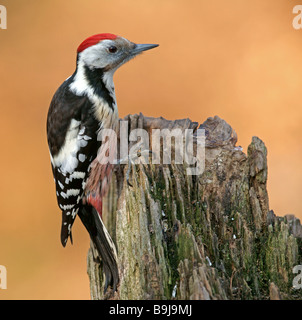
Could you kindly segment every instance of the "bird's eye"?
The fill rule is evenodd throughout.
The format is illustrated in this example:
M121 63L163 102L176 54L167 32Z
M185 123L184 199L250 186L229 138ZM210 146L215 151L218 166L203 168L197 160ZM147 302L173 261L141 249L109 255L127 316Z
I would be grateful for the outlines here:
M108 49L110 53L115 53L117 51L117 47L113 46L110 46Z

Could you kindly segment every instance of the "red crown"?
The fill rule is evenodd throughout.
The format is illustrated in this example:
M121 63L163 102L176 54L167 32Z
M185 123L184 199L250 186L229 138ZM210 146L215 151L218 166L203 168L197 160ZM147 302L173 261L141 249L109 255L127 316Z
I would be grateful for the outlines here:
M118 36L113 34L107 33L104 33L100 34L94 35L88 38L81 43L77 50L77 53L79 53L83 51L87 48L96 44L103 40L115 40L117 37Z

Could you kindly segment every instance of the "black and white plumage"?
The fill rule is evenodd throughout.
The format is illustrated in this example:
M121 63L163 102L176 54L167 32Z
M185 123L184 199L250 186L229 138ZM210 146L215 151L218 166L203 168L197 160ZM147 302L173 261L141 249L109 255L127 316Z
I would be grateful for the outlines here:
M118 281L117 256L115 246L101 219L101 208L102 198L90 202L85 200L86 191L85 187L90 174L91 164L96 159L101 143L98 138L98 134L101 129L116 129L118 122L118 115L113 80L113 74L120 66L141 52L157 46L158 45L137 45L124 38L109 34L98 34L87 39L78 47L77 58L77 66L73 75L63 82L54 95L49 109L47 121L47 134L53 174L55 180L57 200L62 213L61 242L64 247L70 237L72 242L71 228L76 217L78 214L91 237L91 239L103 263L106 277L105 291L108 285L112 285L115 291ZM98 177L103 178L109 179L108 177Z

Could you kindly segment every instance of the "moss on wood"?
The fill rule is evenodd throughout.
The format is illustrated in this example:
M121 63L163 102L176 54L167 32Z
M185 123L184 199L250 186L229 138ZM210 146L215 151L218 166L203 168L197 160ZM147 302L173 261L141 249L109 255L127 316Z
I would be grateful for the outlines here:
M205 172L199 176L187 176L182 165L163 165L141 164L132 166L130 177L133 187L128 186L126 180L128 165L122 165L116 168L110 191L104 203L104 219L116 244L119 258L120 284L116 293L109 292L104 296L102 288L104 281L100 267L93 260L90 250L88 256L88 271L90 282L92 299L270 299L301 299L300 291L292 289L293 274L291 269L301 261L301 248L302 228L299 220L292 216L280 218L270 211L266 186L267 178L267 150L263 142L254 136L246 154L236 145L237 137L233 129L223 120L217 117L207 119L200 127L206 131ZM149 131L153 128L163 128L198 129L198 124L187 119L175 121L168 121L162 118L147 118L141 114L126 116L130 128L143 128Z

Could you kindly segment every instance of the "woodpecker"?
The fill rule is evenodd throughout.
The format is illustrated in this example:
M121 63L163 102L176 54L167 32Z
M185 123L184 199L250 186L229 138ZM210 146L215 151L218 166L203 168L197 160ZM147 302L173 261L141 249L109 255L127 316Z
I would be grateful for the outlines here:
M136 44L120 36L108 33L104 33L90 36L80 44L77 50L77 60L75 72L63 82L54 95L49 108L47 120L47 136L58 204L62 212L61 243L65 247L69 237L72 244L72 226L77 214L86 228L102 262L105 275L105 293L109 284L115 291L119 281L116 248L102 221L102 196L107 192L111 171L111 166L101 170L98 183L99 192L90 194L87 188L93 165L98 159L98 152L102 143L98 136L101 129L116 129L118 124L118 115L113 78L115 71L125 63L144 51L157 47L157 44Z

